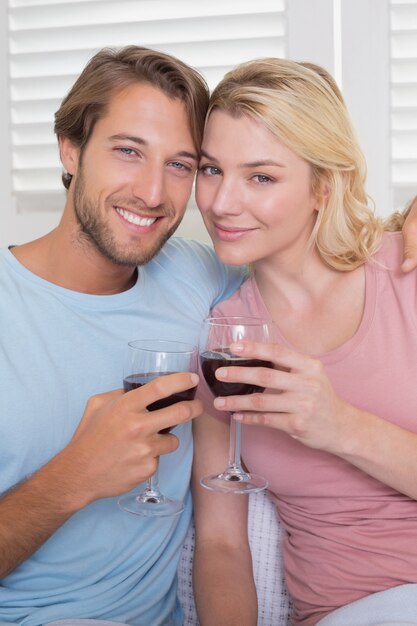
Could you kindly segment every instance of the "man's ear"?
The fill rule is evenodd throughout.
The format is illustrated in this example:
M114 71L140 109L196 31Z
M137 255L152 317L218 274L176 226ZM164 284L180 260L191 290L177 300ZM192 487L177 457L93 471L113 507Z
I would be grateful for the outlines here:
M79 156L80 151L78 146L75 145L69 138L64 136L59 136L59 146L60 158L64 168L70 175L74 176L78 168Z

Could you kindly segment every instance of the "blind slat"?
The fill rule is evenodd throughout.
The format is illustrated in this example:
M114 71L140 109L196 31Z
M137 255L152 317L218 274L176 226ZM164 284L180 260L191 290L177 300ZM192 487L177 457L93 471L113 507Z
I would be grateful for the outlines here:
M409 2L395 0L391 0L391 164L391 169L393 192L395 206L403 205L414 194L417 187L417 43L417 2L413 0Z
M209 66L213 67L227 64L234 65L250 58L266 56L285 56L285 38L275 35L270 37L262 36L245 39L240 38L223 40L220 45L219 41L181 42L165 45L158 45L158 50L173 54L196 68ZM52 76L56 75L75 77L91 56L98 51L100 47L92 47L87 49L54 52L53 56L49 52L15 55L11 61L11 75L12 79L26 78L33 81L33 77Z
M174 3L168 3L164 0L118 0L116 11L113 0L98 2L85 2L78 5L75 12L72 1L42 8L38 6L19 8L10 11L10 29L12 33L16 30L51 29L70 26L113 25L116 29L119 24L133 22L145 23L159 21L162 14L165 19L175 22L183 18L204 18L228 16L239 16L246 13L251 15L283 11L283 0L259 0L255 6L252 0L210 0L210 2L191 2L187 0L178 0Z
M154 47L165 43L175 43L191 41L215 41L239 39L248 39L260 37L282 36L284 32L284 20L276 13L269 14L232 16L225 16L220 19L210 17L203 20L193 19L186 19L177 21L174 28L172 22L164 20L142 24L138 23L119 24L116 28L107 24L94 26L23 32L15 32L10 38L10 50L12 54L50 52L72 49L86 49L93 41L96 47L117 46L124 46L128 42L135 42L139 45Z
M391 38L392 57L396 58L417 58L417 50L416 41L417 31L414 30L410 32L398 33L394 33Z
M417 82L416 84L402 85L396 85L392 90L392 95L391 102L393 107L412 107L417 106Z

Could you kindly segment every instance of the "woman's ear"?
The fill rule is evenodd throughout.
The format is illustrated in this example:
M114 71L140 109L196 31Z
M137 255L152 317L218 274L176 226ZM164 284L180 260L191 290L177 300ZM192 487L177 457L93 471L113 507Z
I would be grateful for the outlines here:
M330 184L327 176L322 176L319 186L319 190L317 194L317 200L318 198L317 207L318 211L327 204L330 194Z
M75 145L69 138L64 136L59 136L59 147L60 157L62 164L64 168L70 175L74 176L78 168L79 156L80 151L78 146Z

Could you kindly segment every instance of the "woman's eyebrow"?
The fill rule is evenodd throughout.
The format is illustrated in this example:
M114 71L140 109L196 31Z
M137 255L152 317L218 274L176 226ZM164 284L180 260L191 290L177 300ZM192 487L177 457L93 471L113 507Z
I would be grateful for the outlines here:
M259 159L254 161L238 164L238 168L247 168L265 166L272 166L284 168L286 166L271 159ZM201 150L201 156L209 160L210 161L218 163L219 162L217 158L211 155L204 150Z
M217 160L214 156L212 156L205 151L206 150L202 150L200 151L201 157L204 157L209 160L212 161L218 162L218 158Z
M270 159L263 159L261 160L256 160L256 161L239 164L239 167L243 168L248 167L270 166L274 166L283 168L287 166Z

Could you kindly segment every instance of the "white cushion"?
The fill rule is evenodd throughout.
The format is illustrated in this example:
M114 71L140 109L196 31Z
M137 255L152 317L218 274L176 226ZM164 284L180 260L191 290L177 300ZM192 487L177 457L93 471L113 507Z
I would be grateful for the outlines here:
M249 509L248 532L252 554L254 575L258 596L258 626L288 626L291 607L291 601L285 586L281 555L281 542L283 534L283 530L276 514L275 508L266 492L261 492L249 495ZM178 596L184 612L184 619L183 626L199 626L194 603L192 584L192 565L194 549L194 528L192 524L189 529L183 549L178 570ZM233 497L245 497L243 496L229 496Z

